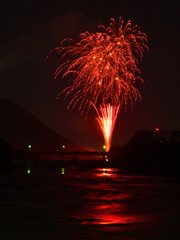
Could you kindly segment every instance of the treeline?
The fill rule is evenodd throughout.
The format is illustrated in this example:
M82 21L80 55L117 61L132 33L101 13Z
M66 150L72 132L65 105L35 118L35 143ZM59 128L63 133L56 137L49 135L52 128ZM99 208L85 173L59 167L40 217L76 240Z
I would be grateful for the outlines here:
M13 157L14 155L12 149L11 151L11 146L2 138L0 138L0 174L6 173L11 171L12 167L12 163Z
M73 157L71 161L50 160L44 161L40 160L37 156L29 157L30 155L27 153L20 152L19 154L13 152L9 144L4 140L0 138L0 174L10 172L12 168L12 162L16 163L16 166L25 167L29 163L35 167L68 167L72 166L84 169L105 168L117 168L124 173L131 174L149 175L160 176L172 176L179 177L180 165L180 131L174 131L172 134L170 139L158 139L152 131L143 130L135 132L135 134L125 146L112 146L110 150L114 153L109 156L109 161L105 161L108 159L96 160L86 160L82 161L77 157ZM21 159L17 160L17 156L21 156Z
M129 142L123 147L117 146L112 150L117 152L119 150L120 153L110 160L116 163L117 167L123 169L123 171L127 173L149 175L174 176L179 176L180 166L180 131L174 131L172 134L170 139L157 139L153 132L145 130L141 130L136 132Z

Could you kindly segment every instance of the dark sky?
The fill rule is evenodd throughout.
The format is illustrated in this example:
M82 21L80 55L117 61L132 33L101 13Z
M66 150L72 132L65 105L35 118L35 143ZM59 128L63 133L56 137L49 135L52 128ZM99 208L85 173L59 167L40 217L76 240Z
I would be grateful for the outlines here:
M71 111L66 109L68 102L63 100L63 97L58 100L56 98L63 85L59 78L53 83L53 74L59 62L59 57L52 56L46 62L45 59L49 51L58 46L61 40L67 37L78 39L79 34L87 30L91 32L95 32L99 30L97 25L101 24L108 26L110 22L110 18L114 18L117 22L120 15L125 22L131 20L133 25L140 25L141 31L146 33L148 37L148 46L150 51L145 51L143 61L139 63L145 88L141 91L142 99L135 104L133 109L129 106L126 112L123 110L119 113L113 136L112 144L123 144L127 142L137 130L146 129L152 130L158 127L162 129L180 130L180 116L179 112L180 106L179 89L180 91L179 70L179 63L180 19L179 15L180 5L177 1L152 0L140 1L114 0L92 1L72 1L48 0L44 1L32 0L1 0L0 15L0 97L3 97L4 79L6 75L6 94L8 98L21 106L36 116L45 124L62 136L80 145L95 148L100 150L103 144L103 138L96 120L96 116L94 112L90 112L85 122L85 116L81 116L79 112L75 110Z

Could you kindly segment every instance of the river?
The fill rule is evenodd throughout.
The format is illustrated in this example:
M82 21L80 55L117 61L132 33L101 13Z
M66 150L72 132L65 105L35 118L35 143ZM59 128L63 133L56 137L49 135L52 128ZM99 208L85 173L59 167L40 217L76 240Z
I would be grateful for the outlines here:
M28 173L24 170L15 171L9 175L0 176L0 185L1 189L0 196L0 240L23 239L43 240L58 239L98 239L147 240L176 240L180 240L180 184L172 179L157 177L135 176L125 175L115 169L107 169L85 170L65 168L65 169L58 168L56 169L31 169L31 173Z

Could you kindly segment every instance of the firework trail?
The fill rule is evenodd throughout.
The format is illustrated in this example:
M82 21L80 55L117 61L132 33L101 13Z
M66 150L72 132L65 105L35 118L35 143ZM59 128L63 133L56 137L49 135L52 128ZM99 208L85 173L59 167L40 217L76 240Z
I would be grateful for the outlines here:
M119 17L119 23L117 28L114 19L111 19L110 27L99 26L104 31L93 33L85 32L79 35L80 41L76 42L71 39L65 39L61 42L60 46L52 50L49 54L54 51L61 55L62 63L55 72L55 79L59 74L63 80L66 78L71 79L71 85L60 92L58 97L63 93L65 97L72 95L68 108L73 108L78 104L82 114L86 108L89 111L92 102L95 107L100 103L98 116L101 128L106 126L105 125L103 118L108 122L111 117L107 114L114 115L110 113L115 111L115 121L117 116L116 109L120 110L125 105L125 109L129 101L132 106L138 97L141 98L140 94L135 85L137 81L144 82L140 76L140 71L137 66L138 62L137 58L142 59L143 55L144 49L148 49L146 44L147 42L147 36L139 30L137 25L131 27L131 21L128 21L123 29L123 21ZM109 132L112 131L115 123L115 122L108 127L113 126ZM108 136L112 136L112 134L105 134Z
M120 105L116 106L112 106L109 104L105 104L107 105L100 106L100 108L98 112L97 108L93 105L98 115L97 119L101 128L104 138L106 150L108 153L109 149L110 149L112 136L115 124L119 110Z

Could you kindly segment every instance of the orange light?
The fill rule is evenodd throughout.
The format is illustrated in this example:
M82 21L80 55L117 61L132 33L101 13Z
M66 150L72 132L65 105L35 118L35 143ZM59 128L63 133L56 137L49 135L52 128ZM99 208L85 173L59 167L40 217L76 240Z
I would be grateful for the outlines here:
M97 83L100 85L102 85L102 79Z
M154 129L157 131L159 131L159 128Z

